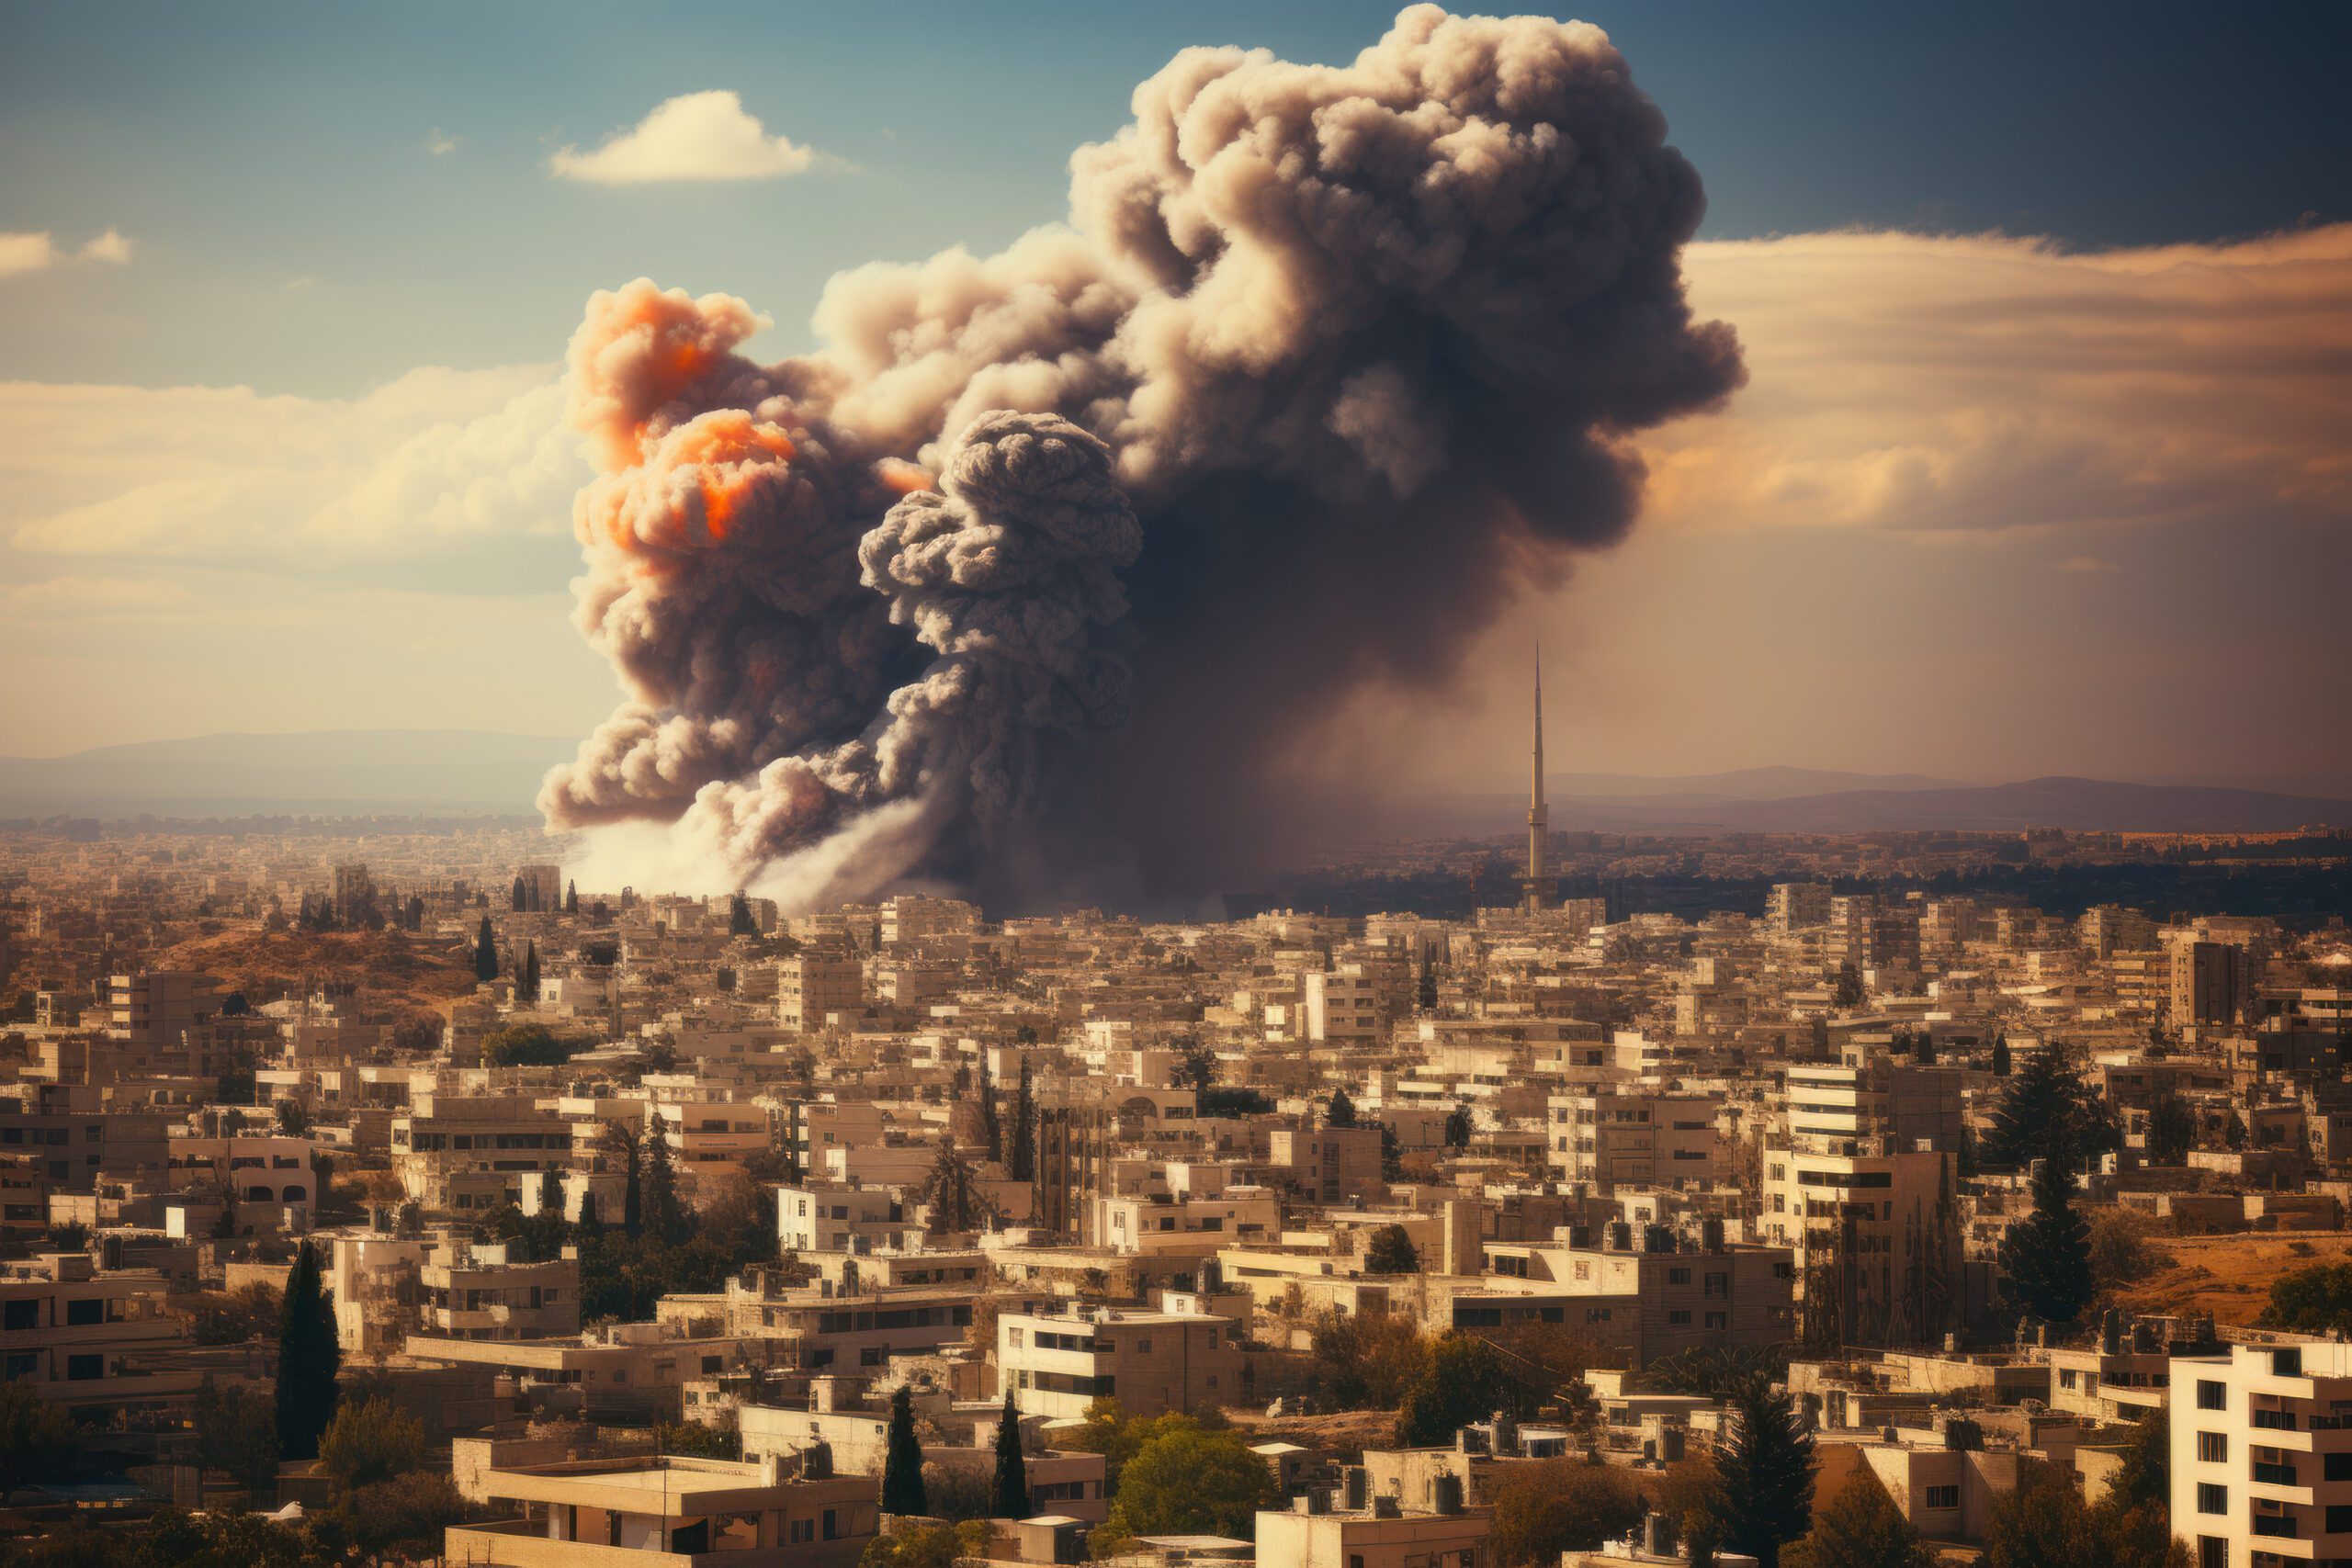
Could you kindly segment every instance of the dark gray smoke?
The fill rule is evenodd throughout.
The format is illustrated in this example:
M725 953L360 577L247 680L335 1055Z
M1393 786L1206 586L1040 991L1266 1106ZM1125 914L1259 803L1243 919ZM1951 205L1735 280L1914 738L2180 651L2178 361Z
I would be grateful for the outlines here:
M1070 226L1034 231L1000 254L860 268L833 280L817 311L820 353L763 368L733 352L760 321L738 299L662 293L644 281L595 299L571 349L572 411L606 472L582 497L582 626L614 660L633 699L548 782L541 802L556 825L672 820L714 885L812 862L833 894L926 873L996 894L1092 872L1148 891L1211 886L1250 871L1289 818L1282 752L1365 684L1437 682L1510 596L1555 580L1574 550L1614 541L1634 516L1641 476L1625 434L1721 400L1743 377L1731 330L1690 320L1678 259L1703 209L1699 180L1600 30L1536 18L1456 18L1419 6L1348 67L1300 66L1242 50L1188 50L1135 93L1133 124L1074 157Z

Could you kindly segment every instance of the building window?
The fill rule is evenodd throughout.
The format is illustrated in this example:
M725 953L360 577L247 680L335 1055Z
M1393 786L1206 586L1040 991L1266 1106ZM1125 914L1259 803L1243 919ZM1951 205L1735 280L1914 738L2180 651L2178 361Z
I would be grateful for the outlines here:
M98 1297L68 1301L66 1304L66 1322L68 1325L97 1325L104 1322L104 1303Z
M2224 1515L2228 1512L2228 1490L2225 1486L2201 1482L2197 1487L2197 1511L2201 1514Z
M98 1354L79 1354L69 1356L66 1359L67 1377L69 1381L92 1381L103 1378L103 1357Z
M1955 1510L1960 1506L1959 1486L1955 1484L1930 1485L1926 1488L1926 1508L1931 1511L1941 1510Z
M2211 1410L2223 1410L2227 1408L2226 1385L2221 1382L2199 1380L2198 1383L2198 1408Z
M2324 1457L2324 1479L2332 1482L2352 1480L2352 1451L2327 1452Z
M2228 1542L2224 1538L2199 1537L2199 1568L2229 1568Z
M2226 1462L2228 1455L2228 1440L2225 1433L2199 1432L2198 1436L2198 1458L2200 1462ZM2352 1452L2344 1457L2352 1461Z

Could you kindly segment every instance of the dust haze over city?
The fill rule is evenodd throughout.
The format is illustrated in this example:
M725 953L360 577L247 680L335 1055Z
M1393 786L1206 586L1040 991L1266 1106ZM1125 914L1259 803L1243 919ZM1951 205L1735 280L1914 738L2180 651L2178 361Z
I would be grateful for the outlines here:
M1286 7L298 6L21 8L0 21L0 1563L1272 1567L2256 1567L2352 1558L2352 739L2341 623L2352 567L2352 21L2337 7L1612 5L1579 19L1315 0Z

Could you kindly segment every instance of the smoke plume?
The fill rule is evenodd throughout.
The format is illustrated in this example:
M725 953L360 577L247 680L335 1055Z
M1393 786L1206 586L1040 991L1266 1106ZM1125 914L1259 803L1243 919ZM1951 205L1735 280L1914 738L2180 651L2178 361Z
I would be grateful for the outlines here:
M1292 798L1283 755L1362 686L1442 683L1466 644L1514 594L1555 580L1572 553L1619 538L1634 515L1642 476L1624 434L1720 401L1743 378L1731 329L1690 319L1679 262L1704 206L1698 177L1600 30L1536 18L1454 17L1418 6L1347 67L1302 66L1238 49L1188 49L1135 92L1132 124L1073 156L1070 219L984 258L956 249L914 265L872 265L834 278L816 310L820 352L763 367L736 351L765 321L740 299L633 285L594 297L570 352L569 410L601 472L578 500L580 628L614 663L628 699L545 784L540 803L556 827L672 822L713 886L754 880L768 867L821 863L829 895L921 875L1001 897L1059 889L1184 892L1250 874L1295 814L1329 805Z

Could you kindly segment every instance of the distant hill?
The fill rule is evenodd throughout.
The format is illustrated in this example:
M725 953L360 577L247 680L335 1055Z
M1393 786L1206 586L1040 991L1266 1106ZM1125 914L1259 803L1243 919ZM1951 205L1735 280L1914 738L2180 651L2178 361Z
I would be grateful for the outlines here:
M2309 825L2352 827L2352 802L2238 788L2146 784L2055 776L1994 785L1925 784L1831 791L1780 797L1742 797L1697 792L1553 795L1549 804L1554 829L1679 832L1779 831L1834 833L1886 830L2018 831L2037 827L2086 830L2177 832L2284 830ZM1524 822L1525 797L1498 794L1439 797L1398 808L1398 830L1485 835L1502 831Z
M469 730L345 730L282 734L223 734L97 748L61 757L0 759L0 816L230 816L290 813L528 813L547 768L572 755L577 740Z
M1667 776L1610 773L1547 774L1547 792L1565 796L1682 796L1770 800L1861 790L1908 791L1964 787L1955 781L1912 773L1882 775L1773 766L1696 775Z

